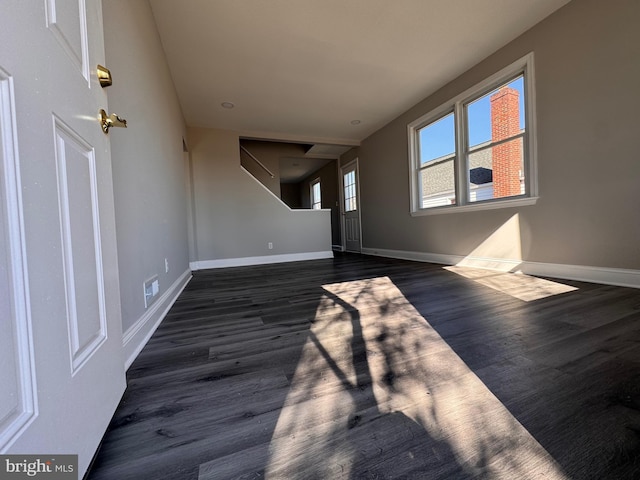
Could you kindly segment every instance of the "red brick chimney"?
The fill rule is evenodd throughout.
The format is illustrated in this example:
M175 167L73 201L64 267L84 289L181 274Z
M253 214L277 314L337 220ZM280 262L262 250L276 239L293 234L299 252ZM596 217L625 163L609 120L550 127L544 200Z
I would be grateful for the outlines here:
M494 198L508 197L521 194L520 179L520 171L522 167L522 141L518 139L500 144L492 148L492 169ZM491 105L492 143L517 135L520 131L519 118L519 91L509 87L503 87L490 97Z

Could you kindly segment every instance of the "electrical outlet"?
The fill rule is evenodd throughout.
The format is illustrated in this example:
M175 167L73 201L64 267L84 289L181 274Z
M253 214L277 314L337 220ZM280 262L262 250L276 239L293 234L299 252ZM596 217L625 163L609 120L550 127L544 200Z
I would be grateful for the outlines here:
M169 271L169 266L168 259L166 258L164 259L165 265L165 273L168 273Z
M271 249L269 250L273 249L273 244L272 242L268 242L268 249Z

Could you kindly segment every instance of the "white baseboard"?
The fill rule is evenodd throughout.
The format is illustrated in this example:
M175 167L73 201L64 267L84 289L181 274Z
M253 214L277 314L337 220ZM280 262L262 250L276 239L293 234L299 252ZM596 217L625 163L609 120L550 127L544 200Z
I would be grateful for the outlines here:
M365 248L360 249L362 254L376 256L416 261L449 265L454 265L463 260L463 256L450 255L421 252L406 251L385 249Z
M603 284L636 288L640 288L640 270L571 265L543 263L535 262L524 262L522 270L525 274L577 280Z
M333 258L333 251L321 251L319 252L312 252L292 254L284 254L264 256L259 256L235 258L210 260L191 262L190 267L192 271L207 269L224 268L242 266L248 266L277 263L312 260Z
M419 252L370 248L362 248L362 254L447 265L456 265L496 270L508 272L521 272L525 274L555 278L577 280L603 284L636 288L640 288L640 270L612 268L536 262L507 259L488 258Z
M135 323L124 332L123 339L123 347L126 359L125 366L127 370L147 343L192 277L190 270L187 270L163 293Z

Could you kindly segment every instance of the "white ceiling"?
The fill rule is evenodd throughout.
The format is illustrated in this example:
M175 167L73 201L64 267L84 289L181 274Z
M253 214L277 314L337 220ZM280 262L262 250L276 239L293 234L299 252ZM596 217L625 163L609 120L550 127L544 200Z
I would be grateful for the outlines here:
M234 130L247 137L330 144L355 144L507 43L565 4L568 0L162 0L150 0L162 42L186 120L187 125ZM221 108L221 102L233 102L234 109Z

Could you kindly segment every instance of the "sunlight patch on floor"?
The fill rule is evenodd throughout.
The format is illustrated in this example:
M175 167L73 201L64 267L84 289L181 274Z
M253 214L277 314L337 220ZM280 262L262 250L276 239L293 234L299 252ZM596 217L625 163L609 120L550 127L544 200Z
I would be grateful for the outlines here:
M566 293L577 290L578 288L558 282L531 276L520 273L507 273L478 268L453 266L451 267L444 267L444 269L462 276L473 280L478 283L526 302L533 301L552 296Z
M322 296L315 319L297 365L286 400L278 420L270 445L270 459L265 470L265 479L301 478L350 478L353 451L344 433L347 429L348 417L356 407L350 391L356 383L356 374L352 357L351 341L353 334L351 316L326 296ZM315 462L310 462L308 458L325 459L319 465Z
M273 435L265 478L279 479L295 473L295 478L350 478L375 464L397 476L415 474L416 469L440 473L452 464L458 473L490 479L537 478L567 479L558 464L515 418L419 313L388 277L371 279L327 285L291 383L290 390ZM410 451L403 451L403 442L412 447ZM385 458L386 452L394 452L395 457Z

